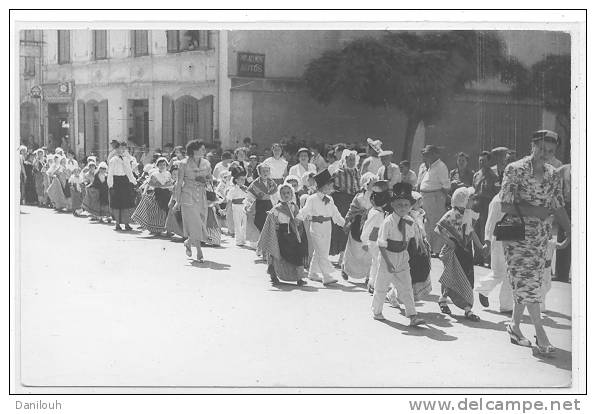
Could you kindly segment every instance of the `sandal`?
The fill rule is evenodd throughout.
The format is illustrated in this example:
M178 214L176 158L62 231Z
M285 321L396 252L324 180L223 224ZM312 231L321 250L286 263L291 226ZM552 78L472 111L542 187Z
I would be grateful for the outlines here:
M536 346L539 354L545 355L554 353L556 349L553 345L549 344L545 346L542 346L538 344L537 336L534 336L536 342Z
M192 249L189 243L185 241L184 243L186 250L186 254L188 257L192 257Z
M472 321L477 322L481 319L470 310L466 310L468 311L465 311L465 318Z
M446 303L447 302L438 302L439 305L441 313L449 315L452 315L452 311L451 310Z
M521 346L526 347L531 347L531 342L526 338L514 332L512 326L509 324L506 329L510 337L510 341L512 344Z

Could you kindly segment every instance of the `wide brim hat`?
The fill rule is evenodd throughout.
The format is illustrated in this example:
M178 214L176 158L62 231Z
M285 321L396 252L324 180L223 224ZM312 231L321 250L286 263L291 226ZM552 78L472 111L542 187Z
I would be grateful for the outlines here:
M366 142L378 155L381 151L382 153L382 141L377 139L378 140L375 140L371 138L367 138Z
M556 132L549 130L537 130L539 131L535 131L532 135L532 142L535 142L541 140L550 141L556 143L558 146L559 142L559 136Z
M507 153L509 150L509 148L503 146L492 148L490 152L493 154L502 153Z
M332 181L333 181L333 179L328 169L324 169L314 177L316 182L317 188L320 188Z
M312 155L311 151L307 148L303 147L298 150L296 154L298 156L303 152L307 153L307 154L310 158Z
M404 199L409 200L412 205L416 202L412 194L412 186L408 183L402 182L400 183L396 183L393 187L393 193L391 197L391 202L399 199Z
M393 151L389 150L384 150L378 153L379 158L380 157L391 156L393 156Z

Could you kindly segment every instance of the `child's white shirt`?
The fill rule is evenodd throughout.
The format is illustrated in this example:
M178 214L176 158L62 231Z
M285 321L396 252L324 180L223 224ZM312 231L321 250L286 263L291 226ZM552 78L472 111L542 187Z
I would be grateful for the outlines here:
M368 246L377 244L377 240L370 240L373 231L375 232L378 240L378 234L385 218L385 212L376 208L372 208L368 213L367 218L363 227L361 234L361 240L363 244Z

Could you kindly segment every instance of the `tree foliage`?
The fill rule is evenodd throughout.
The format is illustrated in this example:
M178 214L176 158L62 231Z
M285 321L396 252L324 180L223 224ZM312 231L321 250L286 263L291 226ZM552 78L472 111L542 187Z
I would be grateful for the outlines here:
M408 120L403 156L409 157L413 136L419 121L432 122L440 116L446 101L474 81L500 74L510 63L505 55L502 41L495 33L474 31L443 31L439 32L388 32L382 36L356 39L347 44L343 49L328 51L308 64L304 74L307 87L312 97L325 105L341 95L368 105L390 107L403 112Z

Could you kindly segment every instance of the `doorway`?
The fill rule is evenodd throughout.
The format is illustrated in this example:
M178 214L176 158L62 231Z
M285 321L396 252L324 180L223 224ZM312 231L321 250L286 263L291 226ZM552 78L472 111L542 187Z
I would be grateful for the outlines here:
M148 99L128 99L128 138L134 142L136 146L142 146L149 147L149 103Z
M70 123L69 125L70 111L69 104L65 103L48 103L48 145L53 148L60 147L64 149L70 148Z

